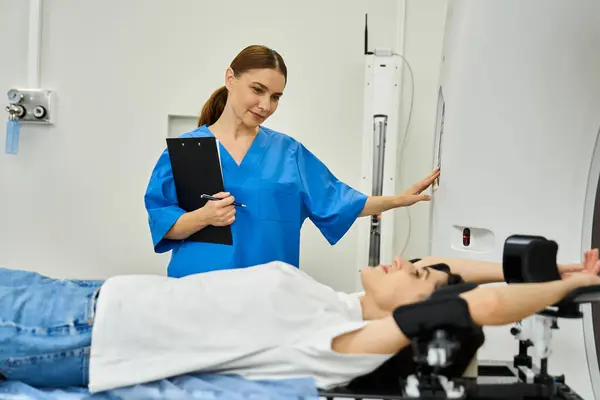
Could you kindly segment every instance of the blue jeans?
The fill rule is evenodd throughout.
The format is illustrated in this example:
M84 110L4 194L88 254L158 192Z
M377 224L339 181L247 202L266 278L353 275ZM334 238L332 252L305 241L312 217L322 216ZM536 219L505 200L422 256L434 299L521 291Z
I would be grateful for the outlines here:
M34 272L6 269L0 268L0 374L9 380L17 380L36 387L61 387L84 386L88 384L90 348L96 298L103 281L53 279Z

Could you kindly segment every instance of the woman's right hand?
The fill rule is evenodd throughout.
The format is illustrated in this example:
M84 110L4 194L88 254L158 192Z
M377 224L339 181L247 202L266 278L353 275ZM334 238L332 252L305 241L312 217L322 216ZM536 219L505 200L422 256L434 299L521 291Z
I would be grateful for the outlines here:
M235 220L236 209L233 203L235 198L228 192L220 192L212 196L221 199L219 200L209 200L204 206L197 210L201 215L206 224L216 226L227 226L232 224Z
M563 275L563 280L569 280L574 283L576 287L589 286L600 286L600 270L599 249L592 249L594 250L589 250L584 253L584 261L581 271L569 273Z
M576 287L600 285L600 270L599 249L593 249L585 252L584 255L584 261L582 264L566 265L559 265L559 270L563 279L570 280Z

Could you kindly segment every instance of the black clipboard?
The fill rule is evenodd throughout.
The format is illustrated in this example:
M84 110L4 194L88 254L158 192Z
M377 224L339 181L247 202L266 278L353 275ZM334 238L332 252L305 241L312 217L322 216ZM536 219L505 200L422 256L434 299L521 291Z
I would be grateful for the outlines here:
M202 194L212 195L224 191L224 186L218 144L215 137L194 137L192 138L170 138L166 139L179 205L184 211L191 212L205 205L208 200L201 198ZM209 225L190 236L187 240L198 242L204 242L228 245L233 245L231 226L218 227Z

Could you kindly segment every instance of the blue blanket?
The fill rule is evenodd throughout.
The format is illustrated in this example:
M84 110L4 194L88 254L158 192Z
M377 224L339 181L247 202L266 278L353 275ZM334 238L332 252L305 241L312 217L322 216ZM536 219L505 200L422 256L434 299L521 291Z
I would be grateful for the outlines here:
M189 399L212 400L257 400L261 399L270 400L317 400L319 396L314 381L308 378L302 379L275 381L249 381L237 376L229 375L197 374L199 375L188 375L141 385L118 389L92 395L84 388L74 388L62 390L34 388L21 382L12 381L0 382L0 399L5 400L114 400L120 399L129 400L185 400Z

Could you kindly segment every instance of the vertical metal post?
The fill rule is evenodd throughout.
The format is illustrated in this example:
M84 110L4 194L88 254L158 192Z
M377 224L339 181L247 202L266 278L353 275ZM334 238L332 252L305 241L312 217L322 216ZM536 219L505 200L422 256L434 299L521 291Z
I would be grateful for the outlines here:
M386 136L387 129L388 115L378 114L373 116L373 168L372 191L372 196L381 196L383 192L383 184ZM373 215L371 218L369 256L369 266L375 266L380 263L381 235L381 215Z

